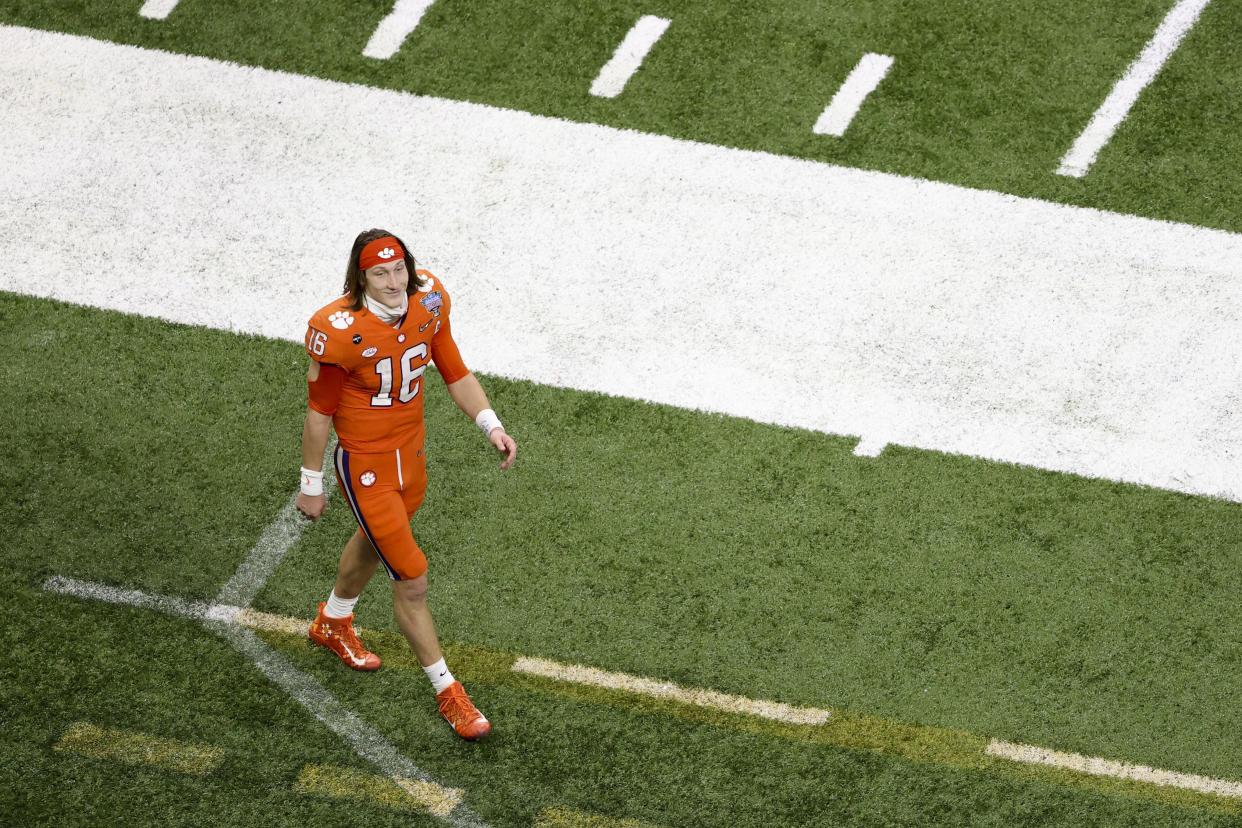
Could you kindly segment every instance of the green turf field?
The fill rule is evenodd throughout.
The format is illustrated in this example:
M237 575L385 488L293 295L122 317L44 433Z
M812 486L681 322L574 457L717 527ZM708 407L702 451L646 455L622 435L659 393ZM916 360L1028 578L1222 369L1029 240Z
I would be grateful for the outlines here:
M375 676L352 673L296 636L264 631L262 638L493 825L554 824L557 812L580 824L634 825L1242 825L1242 801L989 759L981 749L994 738L1233 781L1242 780L1237 702L1242 693L1237 584L1242 575L1242 505L890 445L878 459L853 455L855 440L484 376L493 403L522 446L518 466L506 472L428 372L429 491L414 532L431 560L433 609L453 667L497 728L488 743L463 744L437 719L430 693L397 634L385 585L377 578L357 609L387 667ZM426 811L366 793L376 769L263 675L238 651L194 620L47 592L53 575L210 603L293 493L303 410L305 354L298 345L0 293L0 416L10 429L0 481L4 559L12 580L0 680L5 739L0 764L0 823L19 825L439 825ZM0 21L308 74L1239 231L1242 199L1238 170L1242 72L1230 52L1241 22L1237 8L1215 0L1084 180L1053 175L1060 158L1168 9L1169 3L1006 5L882 2L863 7L820 3L490 4L439 0L394 60L366 60L360 51L389 4L182 2L166 22L140 19L137 1L0 0ZM828 726L792 726L512 673L515 656L534 656L834 712ZM328 591L351 520L339 498L291 550L254 600L255 610L307 620ZM79 724L217 750L223 761L201 775L115 752L84 755L63 739ZM892 54L897 62L842 140L811 134L811 124L864 52ZM661 14L674 22L620 98L590 98L587 86L641 14ZM315 765L355 774L353 799L305 781Z
M381 581L359 605L359 624L388 634L372 642L390 666L376 675L353 674L296 638L267 634L279 649L437 777L467 790L470 807L495 824L529 824L546 808L561 807L666 825L965 823L1229 824L1238 817L1226 800L1017 769L937 747L994 737L1235 779L1238 728L1231 705L1240 653L1232 628L1239 505L906 449L860 459L838 438L490 378L491 397L524 442L520 466L505 475L435 381L428 394L431 492L415 528L433 563L434 611L458 669L498 727L493 741L465 746L437 720L421 674L407 670ZM73 823L86 801L103 820L138 809L151 824L251 824L268 808L287 820L340 820L358 806L297 791L296 779L306 764L368 767L220 640L190 621L43 592L52 574L210 601L288 497L302 409L299 346L4 295L1 307L6 352L4 413L13 455L3 472L7 560L16 580L6 666L5 808L34 822ZM509 676L488 651L539 656L840 712L835 735ZM76 721L224 748L225 762L206 778L51 750ZM340 503L292 549L254 605L265 612L306 618L329 585L349 520ZM914 725L964 733L935 736L923 762L904 741ZM364 806L377 825L410 815L373 802Z

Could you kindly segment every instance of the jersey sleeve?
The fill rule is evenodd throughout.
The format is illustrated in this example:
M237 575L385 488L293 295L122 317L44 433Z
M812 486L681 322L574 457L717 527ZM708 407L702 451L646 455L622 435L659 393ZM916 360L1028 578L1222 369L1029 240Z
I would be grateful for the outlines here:
M313 381L308 379L308 405L317 412L326 416L333 416L339 407L345 382L348 375L344 368L334 364L321 364L317 379Z
M431 341L431 358L446 384L452 384L470 373L451 334L451 300L442 283L425 271L419 271L419 275L432 280L431 290L440 294L441 301L439 323Z
M353 325L354 316L353 312L339 303L335 303L322 309L312 316L308 324L305 345L308 355L314 360L323 364L339 365L348 371L354 367L352 363L357 360L356 349L351 347L349 328Z

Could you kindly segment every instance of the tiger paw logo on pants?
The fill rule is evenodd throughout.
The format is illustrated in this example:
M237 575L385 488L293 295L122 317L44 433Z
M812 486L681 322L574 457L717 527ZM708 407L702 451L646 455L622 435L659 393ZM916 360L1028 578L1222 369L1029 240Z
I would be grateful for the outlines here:
M354 321L354 317L345 311L339 311L329 315L329 321L333 327L342 330L348 328Z

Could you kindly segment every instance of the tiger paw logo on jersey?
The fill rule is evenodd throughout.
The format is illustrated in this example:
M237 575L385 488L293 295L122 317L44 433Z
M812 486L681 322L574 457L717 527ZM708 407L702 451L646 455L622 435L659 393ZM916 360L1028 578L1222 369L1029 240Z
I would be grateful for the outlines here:
M363 487L369 487L375 484L377 477L373 471L367 471L360 474L359 481Z
M354 323L354 317L345 311L337 311L329 316L329 321L335 329L344 330Z

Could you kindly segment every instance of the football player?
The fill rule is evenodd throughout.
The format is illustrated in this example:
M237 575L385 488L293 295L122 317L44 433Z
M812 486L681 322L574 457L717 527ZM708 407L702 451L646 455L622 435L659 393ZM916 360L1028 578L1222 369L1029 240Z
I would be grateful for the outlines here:
M424 446L423 373L433 361L455 403L481 430L503 458L502 470L514 465L517 448L490 406L482 386L465 365L451 334L451 300L443 284L429 272L417 269L407 246L389 231L376 229L363 232L353 242L342 297L317 311L309 321L305 344L311 360L308 375L308 408L302 439L301 487L296 508L316 522L325 510L321 468L331 425L336 431L335 469L339 486L359 525L341 553L335 585L308 632L311 641L329 649L353 670L372 671L380 668L381 660L362 645L352 628L353 610L360 594L381 563L392 582L395 618L433 685L441 714L464 739L477 740L492 729L446 666L427 604L427 559L412 536L410 520L423 501L426 485Z

